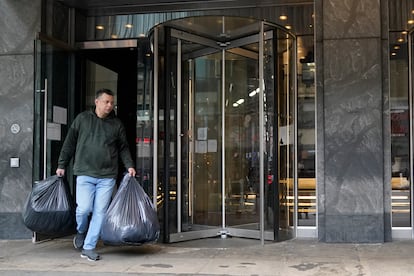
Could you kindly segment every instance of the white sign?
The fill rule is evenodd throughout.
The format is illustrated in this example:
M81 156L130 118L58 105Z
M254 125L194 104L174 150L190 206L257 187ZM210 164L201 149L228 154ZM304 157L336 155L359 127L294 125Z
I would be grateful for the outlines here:
M61 124L53 123L48 123L47 126L47 139L50 140L55 140L60 141L61 139Z
M67 123L67 109L62 107L57 106L53 106L53 122L56 123L62 124L66 125Z

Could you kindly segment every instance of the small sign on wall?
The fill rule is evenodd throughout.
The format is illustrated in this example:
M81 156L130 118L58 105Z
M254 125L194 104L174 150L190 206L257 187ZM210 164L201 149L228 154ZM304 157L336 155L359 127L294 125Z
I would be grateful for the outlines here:
M62 107L57 106L53 106L53 122L56 123L62 124L66 125L67 123L67 109Z
M60 141L61 139L61 124L53 123L48 123L47 126L47 139L50 140L55 140Z

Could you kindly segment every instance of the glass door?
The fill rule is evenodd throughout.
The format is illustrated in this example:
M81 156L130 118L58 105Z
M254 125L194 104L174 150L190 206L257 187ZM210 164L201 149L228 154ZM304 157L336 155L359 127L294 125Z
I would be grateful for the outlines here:
M61 42L58 42L39 33L38 38L35 42L35 73L34 114L34 146L33 181L41 180L55 174L58 158L63 141L64 135L66 134L69 116L70 90L71 76L70 72L71 64L71 53L72 49ZM47 238L34 232L33 237L34 242ZM67 175L68 180L70 181L70 175Z
M245 18L205 17L175 21L154 32L155 63L161 68L154 83L159 84L157 95L159 131L153 136L159 135L158 159L156 171L160 180L157 184L159 206L164 210L162 218L165 241L172 242L216 236L234 236L267 240L284 239L293 236L294 192L293 166L294 146L294 81L293 38L280 31L275 27ZM203 33L197 26L207 26L212 23L210 31L218 24L220 35L214 35L214 31ZM192 30L186 29L191 24Z

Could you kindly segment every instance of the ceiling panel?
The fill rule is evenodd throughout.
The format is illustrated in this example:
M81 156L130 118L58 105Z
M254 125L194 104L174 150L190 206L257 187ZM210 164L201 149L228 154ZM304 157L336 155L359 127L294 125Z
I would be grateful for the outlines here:
M249 7L272 6L282 6L298 4L313 3L313 0L258 0L254 1L250 0L179 0L181 1L173 0L56 0L67 6L84 10L86 14L94 16L103 15L137 13L162 12L167 11L183 11L207 9L234 8Z

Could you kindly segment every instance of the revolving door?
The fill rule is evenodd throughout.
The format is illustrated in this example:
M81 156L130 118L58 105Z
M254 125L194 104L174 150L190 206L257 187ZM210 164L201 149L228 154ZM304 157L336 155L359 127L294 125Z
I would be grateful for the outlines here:
M171 21L154 28L151 37L154 55L154 143L153 184L161 221L164 242L175 242L217 236L224 238L230 236L250 238L261 240L284 240L294 236L295 182L294 174L295 138L295 38L284 30L276 26L248 18L208 16L187 18Z

